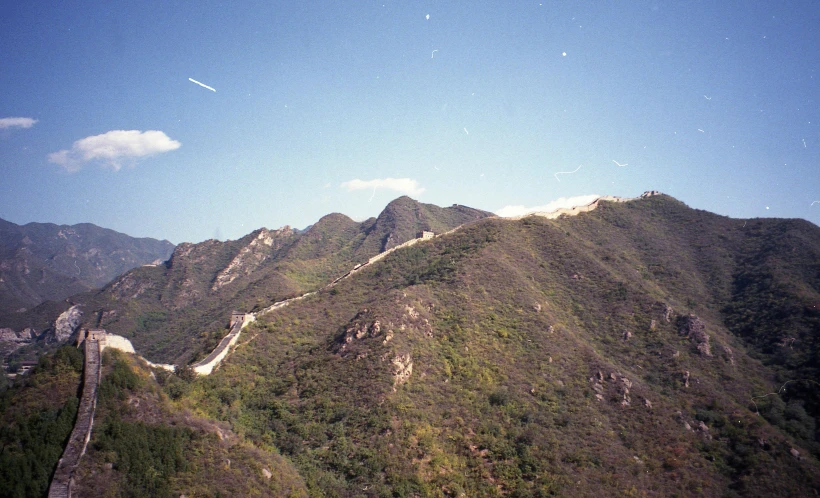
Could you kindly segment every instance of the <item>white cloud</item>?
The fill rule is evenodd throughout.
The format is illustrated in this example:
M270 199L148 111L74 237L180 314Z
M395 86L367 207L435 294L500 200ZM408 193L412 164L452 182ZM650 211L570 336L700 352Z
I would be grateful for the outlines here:
M121 169L123 160L134 161L139 158L177 149L181 146L180 142L171 139L162 131L150 130L142 132L138 130L113 130L103 134L88 137L75 141L71 148L62 150L48 155L48 160L63 167L70 172L78 171L84 163L96 160L116 170Z
M375 179L366 181L358 179L348 181L341 184L341 187L350 192L358 190L369 190L384 189L396 191L405 194L413 196L421 195L425 190L416 180L405 178L395 179L397 178L386 178L382 179Z
M522 205L515 205L505 206L494 213L502 217L514 217L536 212L551 212L561 208L568 208L586 205L600 197L599 195L592 194L572 197L562 197L546 204L540 206L526 207Z
M0 118L0 130L15 127L26 128L30 128L39 121L33 118L21 117L8 117L6 118Z

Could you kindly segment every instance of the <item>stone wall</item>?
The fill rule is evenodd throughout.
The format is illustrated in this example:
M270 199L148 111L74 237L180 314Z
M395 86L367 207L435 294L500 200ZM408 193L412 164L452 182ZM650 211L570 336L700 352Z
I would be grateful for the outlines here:
M548 212L534 212L519 216L503 218L505 219L518 220L531 216L537 216L544 217L548 219L556 219L562 216L573 216L584 212L588 212L596 209L601 201L622 203L662 194L658 191L645 191L640 197L632 198L626 198L611 196L603 196L596 199L587 204L583 205L566 208L560 208L554 211Z
M229 333L224 337L213 351L204 359L192 365L192 369L199 375L209 375L218 366L228 353L231 347L235 345L239 338L242 329L248 324L256 320L255 314L245 314L241 321L238 317L232 316L232 326Z
M67 445L59 461L48 492L48 498L66 498L71 497L72 476L81 458L84 454L91 435L96 404L97 394L101 373L101 351L100 342L91 337L85 341L85 360L83 388L76 421Z

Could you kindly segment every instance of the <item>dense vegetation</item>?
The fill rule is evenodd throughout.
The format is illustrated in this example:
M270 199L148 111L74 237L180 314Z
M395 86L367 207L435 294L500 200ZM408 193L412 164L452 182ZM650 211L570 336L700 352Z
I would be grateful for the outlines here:
M82 353L74 347L64 346L53 355L43 356L39 364L23 383L0 394L0 420L4 421L0 429L0 497L39 497L45 495L52 475L73 427L79 403L78 397L83 361Z
M555 220L532 217L517 221L489 219L463 227L449 235L397 251L329 289L270 314L246 329L228 360L212 376L154 374L123 354L108 358L101 393L100 415L78 484L116 496L174 495L367 496L811 496L820 489L818 398L820 274L820 228L798 220L735 220L692 209L663 195L625 204L604 203L593 212ZM327 262L323 247L356 225L338 221L316 228L315 241L300 247L303 253ZM216 340L218 328L205 329L200 344ZM143 324L160 316L145 308Z
M793 377L812 378L798 368L776 366L783 347L769 350L745 338L733 320L739 307L754 314L761 334L781 334L780 324L767 328L760 314L775 312L779 302L801 310L819 296L815 270L820 242L816 226L756 219L747 227L771 235L789 225L806 240L802 253L773 251L784 265L801 270L788 278L803 294L755 293L758 304L744 306L736 284L757 248L738 221L692 210L667 197L620 205L606 204L591 214L553 221L533 217L517 222L488 220L432 242L400 251L329 292L283 310L247 333L254 338L213 376L193 382L179 402L230 425L267 449L277 449L293 461L314 495L369 496L599 495L606 488L614 495L768 496L776 492L802 496L818 485L816 414L801 390L762 397ZM712 350L707 357L680 330L691 312L704 321ZM407 353L415 364L409 381L393 390L394 358ZM796 320L804 325L802 356L811 364L817 328L803 312ZM674 310L666 321L667 305Z
M104 377L99 389L98 408L93 435L82 467L76 477L77 494L86 495L120 497L177 497L181 494L192 496L305 496L300 491L303 487L295 471L275 455L263 453L226 428L187 413L176 410L168 401L151 372L139 363L116 351L106 351L104 358L105 368ZM167 387L174 382L189 382L174 376L160 376L159 381ZM270 478L265 477L262 467L272 473Z

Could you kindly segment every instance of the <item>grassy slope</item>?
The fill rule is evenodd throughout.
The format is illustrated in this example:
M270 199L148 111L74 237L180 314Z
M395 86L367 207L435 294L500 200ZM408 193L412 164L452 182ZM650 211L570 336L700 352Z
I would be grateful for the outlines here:
M250 340L213 376L196 382L180 402L227 423L251 439L276 447L291 458L314 493L332 495L494 495L595 495L608 488L615 495L770 495L776 492L803 496L819 484L816 454L812 457L813 418L797 409L780 413L804 431L787 431L755 414L750 397L777 389L775 369L765 366L766 353L742 341L723 325L728 303L736 302L736 274L751 246L740 222L690 209L667 197L626 204L605 204L593 213L555 221L533 218L520 221L488 220L441 239L403 250L329 292L286 309L249 331ZM693 312L706 322L713 357L701 357L691 341L678 333L678 318L664 321L664 304L671 304L678 317ZM393 358L410 353L415 364L410 381L393 391ZM801 226L809 256L816 250L816 227ZM356 340L354 332L377 321L381 329ZM760 220L761 230L779 231L785 221ZM601 383L602 402L596 399L593 379L600 371L607 379ZM818 288L809 280L796 285L814 299ZM623 406L625 378L629 379L630 406ZM701 421L709 428L706 432L687 431ZM690 372L690 388L683 387L685 371ZM801 260L789 264L811 267L812 261ZM799 461L790 454L791 447L802 452ZM393 330L393 339L385 345L387 330Z
M755 398L775 391L786 380L812 379L817 365L817 318L820 230L800 220L734 220L690 209L667 196L625 204L604 204L592 213L564 219L486 220L442 238L404 249L325 292L284 309L248 328L233 355L213 376L197 379L161 377L161 389L142 371L138 383L122 372L109 374L112 384L83 471L86 486L106 486L112 496L149 485L196 494L209 489L231 494L272 493L254 461L264 461L288 478L278 488L319 496L600 496L603 490L611 496L810 496L820 483L816 437L816 389L809 381L792 382L785 393ZM705 357L677 330L688 313L700 316L710 337L712 357ZM197 456L189 467L167 458L153 467L129 468L133 446L154 454ZM406 384L394 385L395 359L412 357L413 372ZM164 442L177 450L153 453L146 438ZM145 479L164 464L171 470L160 481ZM218 429L230 435L226 444L212 434ZM676 311L668 323L664 318L666 304ZM229 458L232 471L215 473ZM626 386L630 403L622 406Z
M211 288L216 277L256 236L258 231L236 241L221 242L212 240L193 245L181 244L167 266L137 268L98 292L74 296L73 301L85 303L87 324L95 327L99 310L117 310L116 314L103 320L101 325L111 332L128 337L139 351L153 361L185 363L195 357L204 356L220 339L231 310L236 309L248 311L268 306L273 302L318 288L342 275L356 264L364 261L382 251L389 238L392 246L413 238L422 230L444 231L491 214L465 207L440 208L402 197L390 203L379 218L358 223L341 214L332 214L324 217L303 233L277 235L265 261L251 272L244 272L232 282L215 291ZM44 305L38 310L33 310L27 317L53 316L53 309Z
M94 429L88 450L75 477L75 491L80 496L132 497L221 496L307 496L304 486L295 469L277 454L256 448L224 426L175 408L147 368L125 355L106 352L103 380L101 384ZM162 384L177 380L160 377ZM264 471L270 472L270 479L265 476Z

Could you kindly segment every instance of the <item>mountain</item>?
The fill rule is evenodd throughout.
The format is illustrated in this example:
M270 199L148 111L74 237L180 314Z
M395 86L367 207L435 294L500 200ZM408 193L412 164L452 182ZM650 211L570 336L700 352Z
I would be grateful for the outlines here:
M184 243L178 245L164 265L138 267L121 275L101 290L73 295L70 302L79 305L84 317L77 326L99 326L130 339L138 351L153 361L187 363L191 358L203 355L218 342L232 309L247 311L257 310L279 300L318 288L386 249L414 238L423 231L443 232L492 215L487 212L461 206L442 208L401 197L388 204L380 216L358 223L339 213L327 215L305 230L297 231L287 226L277 230L259 229L238 240L223 242L211 240L196 244ZM40 307L19 315L13 325L1 325L18 331L28 327L41 331L52 326L58 315L68 310L69 304L46 303Z
M32 308L48 300L58 301L79 293L102 287L121 274L138 266L166 260L175 246L169 242L146 238L136 238L91 224L59 225L44 223L29 223L22 226L0 219L0 322L22 309Z
M235 349L210 377L150 372L142 362L125 354L108 354L101 387L101 413L75 479L78 488L113 496L184 495L356 496L812 496L820 490L818 368L820 364L820 228L803 220L761 219L737 220L694 209L666 195L655 195L628 202L598 202L560 217L483 218L445 235L398 249L328 288L312 285L334 261L360 262L355 254L369 239L385 243L397 229L376 230L380 218L359 224L333 215L311 239L289 236L274 257L283 282L301 276L319 292L262 316L244 330ZM31 378L5 392L0 399L3 428L0 469L48 467L45 458L69 416L79 379L77 360L66 348L45 356ZM193 250L178 263L185 268L210 268L212 288L220 271L260 237L258 233L222 254L218 265ZM55 436L27 454L15 450L35 438L24 427L44 427ZM17 485L16 474L0 470L8 490ZM216 294L254 275L240 272ZM400 220L406 209L385 219ZM301 254L288 260L278 252Z

